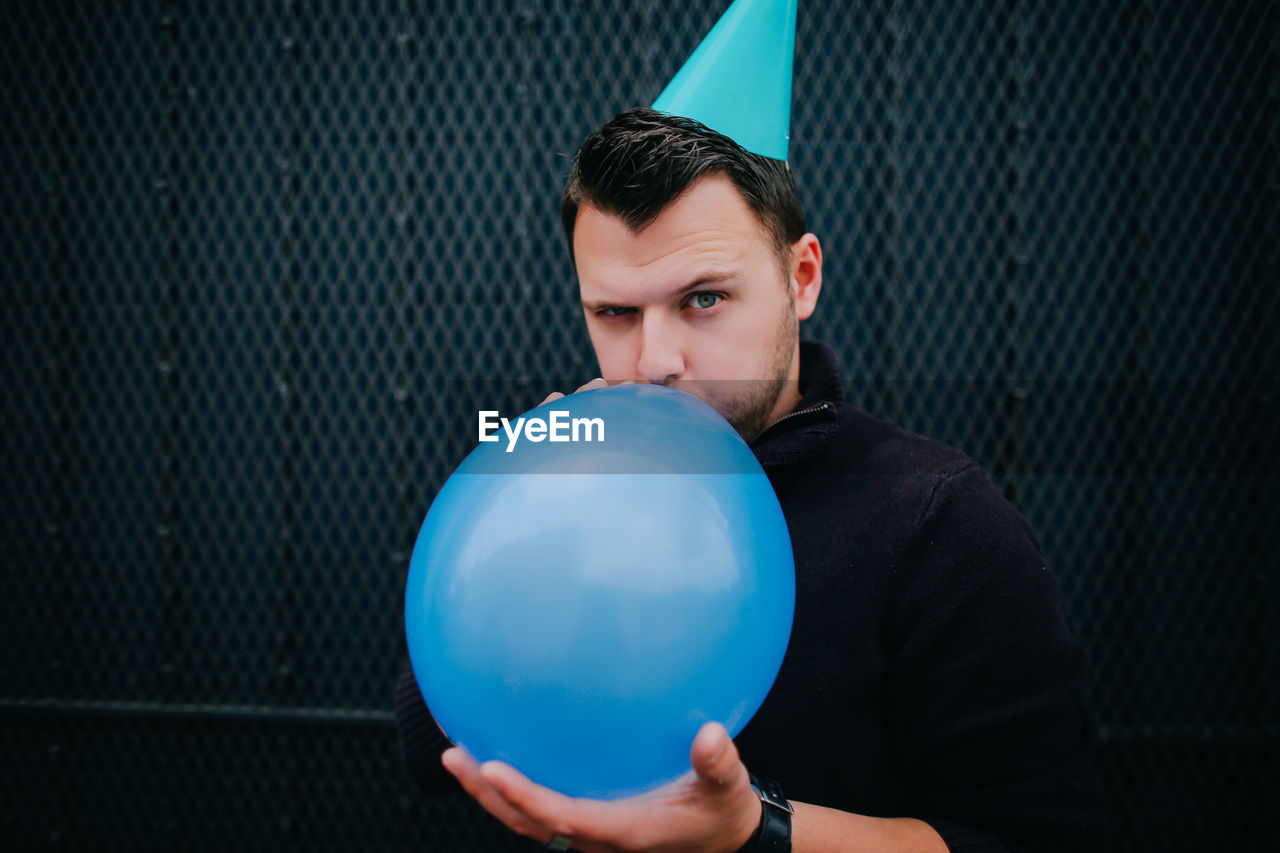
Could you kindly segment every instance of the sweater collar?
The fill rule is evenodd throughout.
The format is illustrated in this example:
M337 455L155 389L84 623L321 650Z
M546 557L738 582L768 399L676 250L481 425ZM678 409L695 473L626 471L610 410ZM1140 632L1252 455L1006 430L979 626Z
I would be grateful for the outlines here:
M820 451L836 432L836 408L844 398L834 351L825 343L806 339L800 341L800 387L801 399L792 412L774 422L750 443L762 467L769 467L805 461Z
M831 347L820 341L808 339L800 339L800 384L801 400L796 407L796 411L810 408L822 402L837 404L843 401L843 391L835 354Z

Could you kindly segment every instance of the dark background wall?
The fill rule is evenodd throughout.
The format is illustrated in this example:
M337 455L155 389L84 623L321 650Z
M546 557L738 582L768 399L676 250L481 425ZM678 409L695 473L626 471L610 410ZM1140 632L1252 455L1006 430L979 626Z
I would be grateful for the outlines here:
M507 838L466 801L423 801L402 775L390 710L393 681L405 662L399 601L411 543L434 492L470 445L476 408L518 409L595 374L556 217L558 189L580 137L615 111L651 100L728 2L303 3L24 2L0 9L0 277L3 510L0 514L1 832L8 847L491 849ZM1101 759L1124 849L1232 849L1261 831L1280 782L1276 552L1277 259L1280 254L1280 15L1275 2L804 2L800 4L791 161L827 255L827 287L808 332L836 345L854 398L870 411L960 446L985 464L1038 530L1095 669L1090 698L1103 735Z

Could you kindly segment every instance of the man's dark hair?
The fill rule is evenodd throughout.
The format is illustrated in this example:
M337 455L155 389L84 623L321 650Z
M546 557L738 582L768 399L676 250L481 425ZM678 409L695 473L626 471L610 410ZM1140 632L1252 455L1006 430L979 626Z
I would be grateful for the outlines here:
M561 207L562 219L572 258L574 225L580 207L585 205L620 218L634 233L643 230L699 178L716 172L727 176L759 219L774 246L787 278L790 270L790 246L806 232L804 213L787 163L748 152L729 138L692 119L670 116L642 106L620 113L589 135L581 146L566 181Z

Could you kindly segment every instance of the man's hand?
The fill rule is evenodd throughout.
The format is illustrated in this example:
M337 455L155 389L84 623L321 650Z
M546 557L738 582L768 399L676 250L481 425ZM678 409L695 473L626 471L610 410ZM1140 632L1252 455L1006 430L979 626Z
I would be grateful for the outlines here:
M603 801L571 798L534 783L508 765L494 761L479 765L462 749L455 747L444 752L441 763L485 809L514 831L546 844L559 837L568 839L573 849L588 853L613 853L619 851L686 851L690 853L725 853L738 850L754 831L760 820L761 803L750 787L749 775L723 725L708 723L698 732L690 752L691 771L672 783L644 795L615 801Z
M609 383L604 379L598 377L581 386L572 393L609 387ZM552 392L538 405L543 405L563 398L567 395L561 392ZM629 380L618 384L631 384Z

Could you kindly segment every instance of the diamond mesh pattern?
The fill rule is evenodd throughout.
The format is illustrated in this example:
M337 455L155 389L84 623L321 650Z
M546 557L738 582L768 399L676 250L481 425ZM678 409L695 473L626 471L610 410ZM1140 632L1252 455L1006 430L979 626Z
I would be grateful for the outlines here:
M403 777L390 712L392 685L405 660L398 609L415 530L435 491L471 444L477 408L520 409L595 373L558 224L558 190L580 137L615 111L651 100L728 4L548 0L354 3L21 2L0 9L0 163L3 380L0 638L4 650L2 830L21 847L273 848L500 849L518 845L463 797L428 802ZM800 4L791 161L827 259L823 302L806 332L837 347L853 397L869 411L960 446L986 465L1038 531L1094 668L1091 696L1121 849L1228 849L1258 837L1280 773L1275 532L1280 228L1280 16L1273 1L936 4L807 0Z

